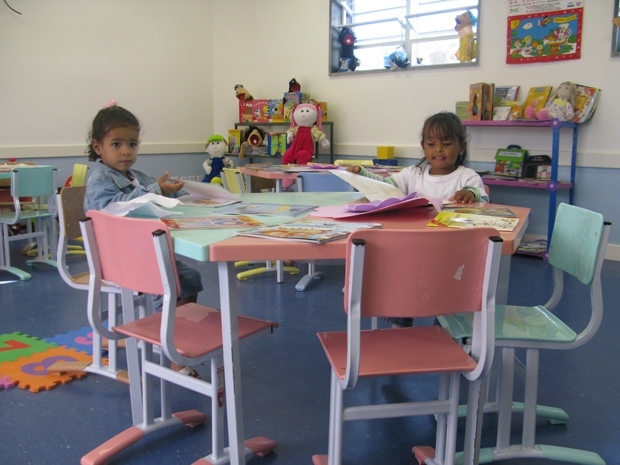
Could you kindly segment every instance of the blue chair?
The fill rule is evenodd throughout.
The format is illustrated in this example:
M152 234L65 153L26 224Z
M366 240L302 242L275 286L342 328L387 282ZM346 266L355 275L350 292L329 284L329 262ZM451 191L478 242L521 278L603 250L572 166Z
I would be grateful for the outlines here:
M56 200L56 185L57 169L52 166L15 167L11 173L11 181L10 194L13 200L14 212L0 213L0 223L2 227L2 247L0 247L0 270L5 270L17 276L22 280L27 280L31 278L31 274L10 265L10 243L14 241L29 240L35 239L37 250L37 257L26 262L29 266L37 262L46 263L53 266L57 266L55 259L55 219L57 215ZM27 223L27 232L14 235L9 235L9 226ZM22 204L19 198L33 197L35 201L31 204Z
M496 318L496 347L501 348L501 370L499 376L498 402L485 405L485 412L498 412L497 446L480 450L480 463L489 463L493 461L518 458L533 458L548 459L588 465L605 465L604 461L597 453L577 449L538 444L535 440L536 415L546 416L557 422L567 421L569 415L557 408L536 405L539 374L539 350L544 349L567 350L582 346L594 336L601 324L603 313L601 274L610 227L600 214L578 207L562 203L558 207L549 250L548 262L553 266L554 287L549 301L543 305L528 306L497 305ZM586 327L578 334L557 315L563 292L565 273L573 276L580 283L589 288L590 298L590 319ZM471 333L470 318L465 315L449 315L438 317L440 324L456 339L470 338ZM513 402L513 390L515 367L515 352L517 348L526 350L525 376L525 391L523 404ZM522 444L510 445L511 416L513 411L523 411Z

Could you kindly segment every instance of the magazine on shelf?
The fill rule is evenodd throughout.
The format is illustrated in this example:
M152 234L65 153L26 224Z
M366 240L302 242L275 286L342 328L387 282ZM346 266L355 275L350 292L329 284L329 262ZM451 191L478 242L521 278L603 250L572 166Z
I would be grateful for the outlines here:
M510 231L514 230L518 223L518 218L513 218L474 214L458 213L450 211L442 210L426 226L433 227L445 227L458 228L481 227L492 227L500 231Z
M296 216L310 212L316 208L316 206L310 205L267 204L262 203L236 203L238 204L218 208L218 213L222 213L232 215L253 215L276 216Z
M234 228L251 227L259 226L264 224L247 216L239 215L241 216L212 216L190 217L177 216L160 218L170 229L175 230L208 229Z
M582 123L588 120L593 114L597 106L601 91L599 88L576 84L575 84L577 92L574 109L574 117L572 121L578 123Z
M239 231L235 235L261 238L307 242L321 244L344 238L356 230L363 229L382 228L381 223L349 223L332 221L310 220L301 220L282 224L262 227L254 229Z

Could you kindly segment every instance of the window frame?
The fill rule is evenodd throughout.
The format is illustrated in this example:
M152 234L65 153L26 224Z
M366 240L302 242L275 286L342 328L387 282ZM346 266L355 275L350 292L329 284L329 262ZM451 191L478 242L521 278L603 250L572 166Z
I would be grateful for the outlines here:
M620 0L615 0L614 9L614 17L612 33L612 41L611 56L616 57L620 56Z
M398 16L380 20L352 23L352 14L346 13L340 4L345 0L328 0L330 12L329 19L329 30L330 36L329 45L328 76L348 76L352 72L339 72L340 45L338 38L341 28L358 26L398 20ZM398 68L394 70L385 67L353 71L354 74L371 74L409 71L468 66L479 66L480 60L480 13L482 0L471 0L466 7L448 8L440 12L445 13L455 12L455 16L461 12L472 9L477 11L477 21L475 29L477 50L475 59L468 62L455 62L435 64L423 64L419 65L413 62L407 68ZM421 43L435 40L458 39L458 33L453 30L448 34L442 34L428 39L422 38L414 39L410 37L411 24L408 20L439 13L434 11L433 13L416 13L404 15L406 26L403 40L406 45L407 56L411 57L412 44ZM385 46L389 45L398 46L402 40L392 41L387 40L379 44ZM377 45L378 44L356 47L357 50ZM342 23L340 17L346 17L346 23Z

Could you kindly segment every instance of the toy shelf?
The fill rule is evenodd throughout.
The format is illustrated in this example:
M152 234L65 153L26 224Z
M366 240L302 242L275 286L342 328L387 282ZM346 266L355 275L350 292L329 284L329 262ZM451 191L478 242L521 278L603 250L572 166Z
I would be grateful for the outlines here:
M547 181L539 181L532 179L499 179L495 177L483 178L485 184L492 185L525 188L546 189L549 193L549 207L547 237L547 244L549 244L553 230L557 205L557 190L569 189L569 203L573 205L574 199L573 189L574 185L578 139L578 123L567 122L554 119L545 121L535 120L501 121L478 121L464 120L463 125L467 127L485 127L505 129L514 128L528 128L550 130L552 139L551 150L551 179ZM563 129L572 130L572 141L570 167L570 179L566 181L557 180L559 163L560 141L560 133ZM545 251L542 256L547 256Z
M329 156L329 163L333 165L334 159L334 123L330 121L322 121L323 130L329 129L329 131L326 136L330 143L330 147L324 151L317 142L315 145L315 158L325 154ZM286 121L284 122L258 123L252 122L235 123L235 129L242 127L257 126L255 127L264 128L268 133L270 128L281 127L286 131L290 126L290 121ZM273 159L278 158L270 155L247 155L251 162L253 157L262 158L269 158Z

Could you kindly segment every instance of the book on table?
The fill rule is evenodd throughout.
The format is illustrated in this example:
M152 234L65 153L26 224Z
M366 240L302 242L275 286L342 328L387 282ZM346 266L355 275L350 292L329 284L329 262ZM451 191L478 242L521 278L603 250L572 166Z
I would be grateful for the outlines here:
M348 237L353 231L361 229L380 228L382 227L381 223L351 223L331 221L311 220L300 220L281 224L240 231L235 234L239 236L307 242L321 244Z
M500 231L510 231L514 230L518 223L518 218L485 215L477 214L459 213L447 210L442 210L426 226L433 227L470 228L471 227L492 227Z
M220 185L211 183L191 181L184 181L184 185L183 190L189 193L188 194L177 198L183 206L193 206L210 207L228 205L240 202L239 195L232 193L225 189Z
M252 215L275 216L296 216L310 212L316 208L316 206L310 205L269 204L263 203L236 203L238 204L218 208L217 212L232 215Z
M512 218L516 218L516 214L508 208L502 207L476 207L464 205L458 206L453 204L445 207L441 210L443 211L457 213L462 213L480 215L501 217Z
M264 224L247 216L242 215L236 216L221 216L212 216L192 217L176 216L164 217L160 219L171 229L176 230L211 229L220 229L250 227L255 227Z

